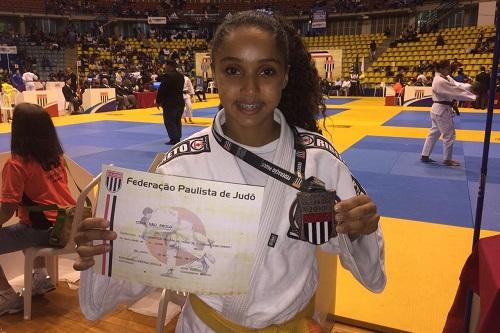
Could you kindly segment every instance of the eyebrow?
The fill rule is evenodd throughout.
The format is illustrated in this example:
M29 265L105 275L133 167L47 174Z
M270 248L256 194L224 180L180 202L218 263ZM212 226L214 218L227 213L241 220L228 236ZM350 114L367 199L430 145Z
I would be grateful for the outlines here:
M271 62L279 64L283 64L281 63L283 62L276 58L263 58L265 59L261 59L257 62L263 63L267 62ZM224 62L239 62L242 60L236 57L231 57L227 56L229 57L224 57L219 61Z

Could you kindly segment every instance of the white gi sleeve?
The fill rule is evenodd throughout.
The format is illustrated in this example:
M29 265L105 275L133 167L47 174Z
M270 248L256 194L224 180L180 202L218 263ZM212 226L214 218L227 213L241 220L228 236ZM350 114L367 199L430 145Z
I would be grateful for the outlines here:
M384 242L382 233L379 225L378 229L374 232L368 235L362 235L352 242L347 234L342 234L326 243L321 246L322 250L329 252L333 252L338 254L343 267L351 272L356 279L364 286L372 292L380 292L385 288L386 282L386 277L384 265ZM337 170L339 173L336 190L338 195L341 199L347 199L356 195L353 180L350 172L344 164L339 163Z
M444 97L446 101L447 100L471 101L476 99L476 95L471 92L471 86L467 84L459 83L454 80L448 76L448 80L444 79L440 79L437 86L433 86L433 90L436 90L436 94L438 94L440 98Z
M115 309L120 304L132 304L154 290L154 288L120 279L108 277L95 273L92 268L80 273L80 278L79 299L81 311L88 320L96 320Z

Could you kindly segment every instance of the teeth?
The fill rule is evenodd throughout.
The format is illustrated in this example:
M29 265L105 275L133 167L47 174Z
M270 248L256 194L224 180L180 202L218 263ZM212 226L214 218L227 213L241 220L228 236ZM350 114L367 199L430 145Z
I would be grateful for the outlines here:
M248 104L240 103L240 105L243 109L252 110L258 108L259 104Z

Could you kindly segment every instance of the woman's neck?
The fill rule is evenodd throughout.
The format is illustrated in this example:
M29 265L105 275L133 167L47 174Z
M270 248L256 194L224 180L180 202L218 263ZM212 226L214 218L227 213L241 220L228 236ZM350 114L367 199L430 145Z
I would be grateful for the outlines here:
M281 130L280 124L274 121L268 128L261 128L257 134L255 131L249 130L236 129L229 126L228 127L226 122L222 125L222 129L225 135L236 142L246 146L257 147L263 146L279 138Z

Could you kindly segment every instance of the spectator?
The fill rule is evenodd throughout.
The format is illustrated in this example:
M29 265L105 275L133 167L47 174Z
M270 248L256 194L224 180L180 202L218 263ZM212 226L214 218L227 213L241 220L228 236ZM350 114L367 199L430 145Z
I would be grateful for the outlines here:
M401 101L401 106L403 103L403 93L404 91L403 86L400 81L396 81L394 85L393 84L393 88L395 92L395 96L396 100L398 100L398 96L399 97Z
M389 26L386 26L385 30L384 28L384 34L386 37L390 37L391 35L391 30Z
M63 151L53 124L49 114L37 105L25 103L16 105L13 114L11 142L11 155L4 165L2 173L2 180L0 216L0 225L4 224L17 212L19 223L0 227L0 254L10 253L35 246L49 246L49 230L55 222L57 211L37 212L28 212L28 206L50 205L54 204L60 207L75 205L75 201L72 196L68 187L68 179L64 165ZM23 299L13 289L9 284L0 266L0 314L21 312L23 308ZM49 280L44 257L37 257L34 262L33 286L32 295L41 295L56 288Z
M124 79L122 83L115 82L116 95L118 107L119 110L126 109L132 109L136 107L136 98L133 92L132 82L128 79Z
M347 77L346 76L343 82L342 81L341 92L343 92L345 96L348 96L350 88L351 88L351 82L349 78Z
M420 86L426 86L428 83L427 77L424 75L422 71L419 71L417 76L415 85Z
M375 40L372 40L370 44L371 59L373 60L375 59L377 46Z
M72 104L73 108L72 109L72 113L78 114L79 113L83 113L83 109L81 106L82 102L81 101L78 97L76 93L76 90L73 90L71 86L71 77L68 77L65 82L65 84L62 89L62 92L66 101Z
M12 74L11 81L13 85L17 90L21 92L25 90L24 81L19 69L16 69L14 74L13 75Z
M457 72L457 74L454 78L455 81L461 83L465 83L465 75L463 71L463 68L459 68Z
M453 62L451 62L451 68L452 72L453 72L463 66L463 65L460 61L459 62L457 58L454 58Z
M206 95L206 91L205 82L202 76L196 76L195 81L195 93L197 97L200 102L202 101L202 99L199 95L203 96L203 101L205 101L207 100Z
M475 108L477 109L481 108L482 109L486 109L488 100L488 93L490 81L490 76L486 71L485 67L481 65L480 69L480 73L476 76L476 82L478 82L477 96L475 104Z
M65 71L64 80L65 81L67 81L67 79L70 79L70 85L71 89L75 92L77 91L77 79L76 75L73 71L71 67L66 67Z
M399 68L398 73L395 77L395 82L399 82L403 87L405 84L405 75L404 70L403 68Z
M442 35L440 34L439 34L436 39L436 46L443 46L445 45L445 41Z

